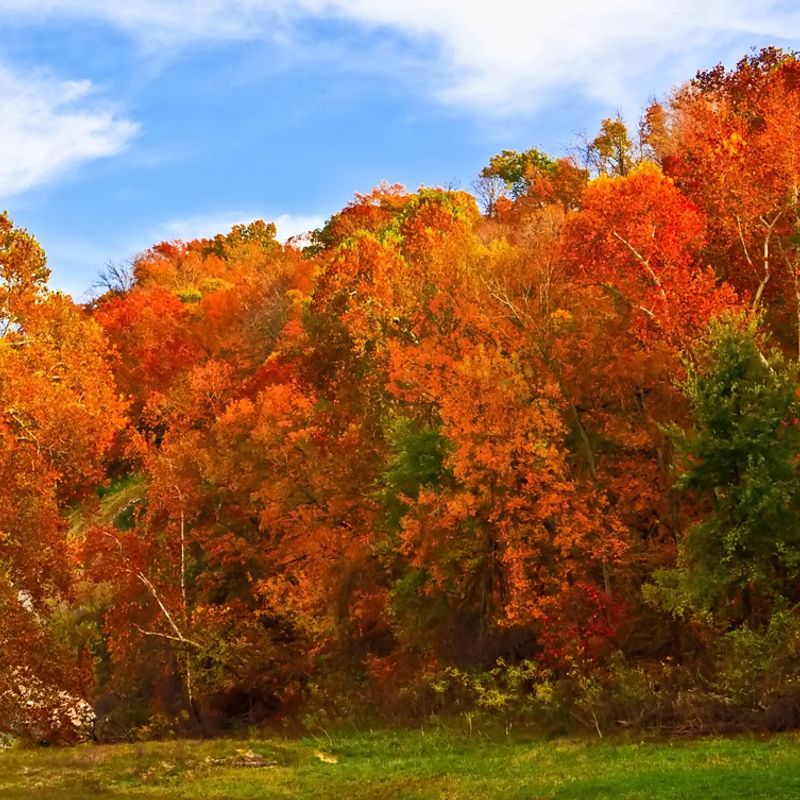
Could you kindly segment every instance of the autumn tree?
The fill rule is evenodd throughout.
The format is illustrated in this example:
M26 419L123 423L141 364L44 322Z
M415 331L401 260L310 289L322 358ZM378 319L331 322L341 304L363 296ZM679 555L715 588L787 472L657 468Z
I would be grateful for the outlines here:
M636 143L619 117L604 120L582 164L533 150L495 154L480 174L485 214L467 192L382 184L331 216L305 246L278 243L274 225L259 220L205 240L160 243L136 257L130 272L106 274L105 292L84 309L47 290L45 257L33 239L0 216L0 605L7 619L0 654L13 667L0 676L0 712L10 715L12 669L28 670L50 684L79 687L95 666L99 690L130 720L188 713L195 726L257 720L344 697L397 708L415 689L453 664L471 671L531 659L574 690L588 674L603 682L606 657L651 660L673 653L690 672L695 651L680 644L703 613L719 627L764 628L777 607L797 601L796 364L780 350L795 351L799 328L797 179L797 57L768 49L730 69L711 70L645 112ZM664 611L692 610L676 620Z
M34 239L4 216L0 218L0 301L4 328L0 340L0 592L7 636L2 638L0 689L8 699L9 682L39 681L75 691L88 691L85 653L72 651L55 637L53 608L73 604L76 564L67 534L66 507L103 479L104 458L121 426L123 408L105 359L107 346L101 329L66 297L47 291L48 272L43 252Z
M597 174L623 177L628 174L635 162L633 151L634 147L629 135L626 124L618 113L614 118L607 118L602 121L600 131L597 136L586 144L585 155L587 166Z
M750 296L753 309L765 308L769 322L781 340L794 342L793 350L798 353L800 329L800 307L798 303L798 254L796 236L798 225L798 104L800 100L800 68L795 54L768 48L739 62L732 71L719 67L700 74L678 92L667 110L667 135L661 135L659 146L666 170L685 194L705 212L710 223L706 255L719 274ZM794 330L788 339L786 329Z

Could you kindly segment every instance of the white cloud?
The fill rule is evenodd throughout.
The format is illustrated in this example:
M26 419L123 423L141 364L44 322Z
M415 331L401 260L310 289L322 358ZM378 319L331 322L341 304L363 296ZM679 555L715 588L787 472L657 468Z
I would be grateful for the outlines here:
M0 197L7 198L46 182L85 161L116 154L122 149L136 132L136 125L93 102L93 85L87 81L62 81L48 74L40 73L23 77L0 63L0 154Z
M51 286L67 292L80 301L88 301L93 291L88 287L103 266L110 262L125 263L158 242L176 240L189 241L199 238L211 238L217 234L229 232L234 225L247 223L259 218L276 223L278 240L284 242L291 237L311 231L323 225L327 217L320 215L303 215L283 214L276 216L243 211L234 211L184 217L162 223L137 233L111 237L100 235L86 236L47 232L37 237L47 252L49 265L52 269Z
M273 219L277 229L277 236L278 240L284 242L292 237L301 235L312 231L323 226L327 218L326 216L318 215L300 215L282 214Z
M800 31L800 12L784 13L776 0L672 0L668 3L643 0L570 0L542 3L525 0L494 0L490 2L464 2L460 0L405 0L401 3L383 3L372 0L335 0L330 3L343 16L374 26L383 26L435 42L443 72L435 91L440 100L483 112L496 113L537 110L570 88L593 100L624 106L632 100L641 103L640 91L663 89L687 77L709 58L708 49L729 43L730 55L741 55L742 42L757 36L791 37Z
M202 238L211 238L217 234L229 231L235 225L248 223L259 216L246 212L233 211L183 217L161 223L148 237L147 247L159 241L165 241L180 240L186 242Z
M176 240L189 241L200 238L210 238L218 234L229 232L234 225L244 224L260 219L275 222L278 240L284 242L291 237L312 231L324 224L326 217L319 215L301 215L283 214L276 216L265 214L233 211L202 215L191 216L162 223L154 232L148 246L160 240Z
M531 0L402 0L151 0L37 0L0 0L0 11L7 19L26 20L51 15L99 19L125 30L151 46L181 46L192 42L236 39L291 43L293 26L309 20L334 19L401 36L418 57L419 72L427 76L429 90L441 101L484 113L504 113L539 109L567 88L606 103L625 105L632 96L640 103L642 90L665 89L707 61L710 49L734 57L753 40L771 37L786 41L800 35L800 11L792 0L674 0L668 3L651 0L570 0L542 3ZM302 37L302 47L314 47L313 34Z

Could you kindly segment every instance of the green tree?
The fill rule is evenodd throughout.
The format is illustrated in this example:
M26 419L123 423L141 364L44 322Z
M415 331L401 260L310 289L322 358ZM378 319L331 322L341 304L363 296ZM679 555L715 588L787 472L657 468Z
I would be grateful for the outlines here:
M383 487L380 499L386 510L388 529L395 531L400 529L402 518L409 509L411 502L418 497L420 488L426 486L437 486L450 475L444 464L449 445L437 426L422 426L406 418L399 418L389 427L388 436L391 447L391 457L382 478Z
M491 157L487 166L482 169L478 188L484 203L490 210L497 198L505 194L517 199L527 194L537 177L550 175L555 171L556 163L546 154L535 148L526 151L504 150L500 153Z
M758 330L757 321L730 316L712 322L706 335L696 350L683 387L695 419L691 429L674 437L683 461L678 486L698 493L707 502L705 518L689 529L679 547L686 586L693 601L702 607L721 609L727 600L729 616L754 624L764 620L765 603L773 593L787 592L800 561L800 482L798 478L798 455L800 451L800 429L798 425L797 364L786 362L778 350L770 347Z

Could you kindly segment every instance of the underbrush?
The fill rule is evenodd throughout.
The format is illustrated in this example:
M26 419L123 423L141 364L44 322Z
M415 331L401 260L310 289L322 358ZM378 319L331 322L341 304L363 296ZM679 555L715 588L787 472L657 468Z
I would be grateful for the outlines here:
M499 729L524 728L545 735L561 735L585 730L601 738L619 730L654 736L696 736L745 732L775 732L800 728L800 620L794 612L780 610L763 630L741 628L709 638L712 644L692 658L632 659L619 650L599 660L569 661L554 667L535 660L508 661L501 658L489 669L465 669L437 663L418 664L416 670L395 668L395 674L382 674L380 680L370 680L368 675L348 682L338 674L316 680L307 690L301 719L307 729L328 729L344 722L355 726L374 719L400 724L456 719L465 730L488 726Z

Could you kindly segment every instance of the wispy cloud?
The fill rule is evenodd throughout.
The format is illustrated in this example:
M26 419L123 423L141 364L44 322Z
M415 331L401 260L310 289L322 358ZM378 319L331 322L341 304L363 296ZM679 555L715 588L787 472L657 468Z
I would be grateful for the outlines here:
M0 198L8 198L59 176L85 161L113 155L123 149L136 132L137 126L129 120L120 117L96 101L92 84L87 81L64 81L44 72L23 76L0 63L0 153L5 154L0 160Z
M173 44L177 46L199 41L256 39L281 36L280 29L298 14L308 11L319 12L326 3L315 0L210 0L38 0L0 0L0 15L6 24L36 22L45 20L82 18L104 22L131 33L141 40L163 46Z
M0 0L0 12L9 20L28 20L49 15L94 18L124 29L145 43L178 47L204 40L264 40L272 45L293 42L309 49L322 44L312 36L294 37L292 32L308 21L331 20L354 24L365 30L401 37L415 54L419 71L427 75L427 90L440 101L481 113L504 114L538 110L566 89L595 100L625 105L630 95L670 85L708 58L707 51L739 53L750 39L769 37L788 42L800 34L800 9L790 0L673 0L668 4L635 0L567 0L561 3L535 3L528 0L494 0L490 2L465 2L461 0L405 0L401 3L370 0L168 0L38 0ZM408 62L404 61L402 69L408 76Z
M788 0L673 0L668 4L630 0L569 0L541 5L524 0L494 0L490 3L455 0L405 0L401 3L366 0L136 0L37 0L0 0L0 15L5 25L22 25L59 18L100 21L123 30L150 48L181 48L204 42L247 40L290 51L289 45L336 68L337 41L331 31L358 30L364 34L356 39L362 48L381 54L381 71L390 73L395 65L397 79L445 104L477 114L496 117L539 111L571 95L626 109L637 109L650 93L665 90L708 60L708 51L738 56L749 41L770 38L787 42L800 36L800 8ZM44 72L23 75L0 62L0 149L15 156L0 160L0 197L9 197L45 183L84 162L121 152L136 132L137 126L99 101L90 81L66 81ZM355 53L346 63L369 69L369 53ZM316 29L311 23L322 21L341 23ZM390 38L395 46L381 49L380 43ZM334 39L322 40L319 29Z
M787 37L790 20L777 2L738 0L673 0L669 3L643 2L639 0L573 0L543 4L516 0L464 3L454 0L407 0L402 3L375 3L368 0L339 0L335 5L339 13L369 25L397 30L417 39L424 37L434 45L442 70L432 89L440 100L482 112L503 114L537 110L567 91L595 100L622 105L647 82L664 87L686 75L679 71L688 60L702 64L711 45L736 39L740 49L742 36L770 33Z

